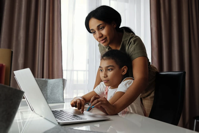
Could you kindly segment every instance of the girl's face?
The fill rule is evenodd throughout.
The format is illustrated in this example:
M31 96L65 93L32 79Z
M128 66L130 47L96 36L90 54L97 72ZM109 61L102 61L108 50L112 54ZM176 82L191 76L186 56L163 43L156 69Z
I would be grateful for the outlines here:
M127 71L127 67L125 66L121 68L116 64L114 60L110 59L102 59L100 63L99 69L100 73L100 77L102 81L103 81L106 86L110 86L112 88L117 88L118 86L121 82L123 78L123 75L125 75Z
M105 46L107 46L111 44L111 42L112 44L115 36L116 31L115 29L116 25L115 23L109 24L106 23L97 19L93 18L91 18L89 22L89 27L91 32L96 40L101 44Z

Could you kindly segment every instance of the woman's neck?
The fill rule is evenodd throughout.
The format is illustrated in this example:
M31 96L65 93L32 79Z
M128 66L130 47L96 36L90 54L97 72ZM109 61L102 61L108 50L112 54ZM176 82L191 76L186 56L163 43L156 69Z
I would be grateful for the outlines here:
M113 48L111 49L115 49L119 50L120 49L120 45L122 40L123 34L123 32L116 32L116 34L114 38L114 40L110 45L109 43L109 47Z

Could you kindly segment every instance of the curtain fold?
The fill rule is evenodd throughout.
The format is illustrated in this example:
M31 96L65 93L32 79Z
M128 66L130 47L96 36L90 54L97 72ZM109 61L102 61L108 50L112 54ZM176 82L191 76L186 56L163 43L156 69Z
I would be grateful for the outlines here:
M1 40L1 35L2 21L3 13L5 0L0 0L0 42Z
M13 49L13 59L12 70L11 87L17 87L16 81L14 79L13 75L13 71L18 69L29 68L31 69L35 77L40 78L63 78L62 61L62 54L61 31L61 1L59 0L53 1L55 0L18 0L14 2L11 0L6 0L4 6L3 15L2 19L0 47L3 48Z
M150 0L151 25L152 59L152 63L161 71L186 71L186 86L185 95L184 108L181 119L179 125L188 128L193 129L193 117L199 114L199 96L198 98L199 90L199 81L198 83L199 75L199 59L198 61L199 53L199 0L185 0L181 1L177 0Z

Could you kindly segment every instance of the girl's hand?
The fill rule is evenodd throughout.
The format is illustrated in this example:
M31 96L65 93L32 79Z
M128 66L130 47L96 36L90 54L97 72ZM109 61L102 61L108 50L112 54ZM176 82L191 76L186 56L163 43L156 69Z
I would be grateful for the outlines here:
M101 98L99 95L96 95L92 97L90 101L90 105L89 103L90 106L95 106L95 109L96 108L100 110L106 114L108 113L100 106L96 106L97 105L95 104L97 100ZM87 111L89 111L93 108L91 108ZM94 102L94 103L93 104L93 102Z
M103 112L109 115L113 115L118 113L115 112L115 107L111 104L109 102L105 97L101 97L97 95L95 96L93 96L90 101L92 107L93 105L96 109L97 108Z
M71 106L77 108L79 111L81 108L81 112L82 114L84 110L85 100L83 98L79 97L75 97L71 102Z

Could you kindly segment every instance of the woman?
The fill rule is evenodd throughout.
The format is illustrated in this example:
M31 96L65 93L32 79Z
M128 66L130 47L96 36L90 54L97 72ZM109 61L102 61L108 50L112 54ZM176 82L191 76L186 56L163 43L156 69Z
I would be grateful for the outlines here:
M99 45L99 50L102 56L107 50L114 49L120 50L127 53L131 57L132 63L132 71L131 75L134 79L134 82L129 88L124 95L113 104L111 104L105 99L98 96L94 96L91 100L91 104L99 108L103 108L108 115L117 114L131 104L139 96L141 97L141 101L144 107L145 115L148 116L150 112L153 102L154 96L155 78L155 74L157 70L154 66L150 65L144 45L140 38L134 34L134 33L129 27L124 27L120 28L121 21L121 17L119 13L111 7L107 6L100 6L88 14L85 21L85 25L88 32L93 34L94 38L99 42L98 47ZM98 70L95 83L94 88L101 82L99 71ZM83 104L81 99L76 99L78 104Z

